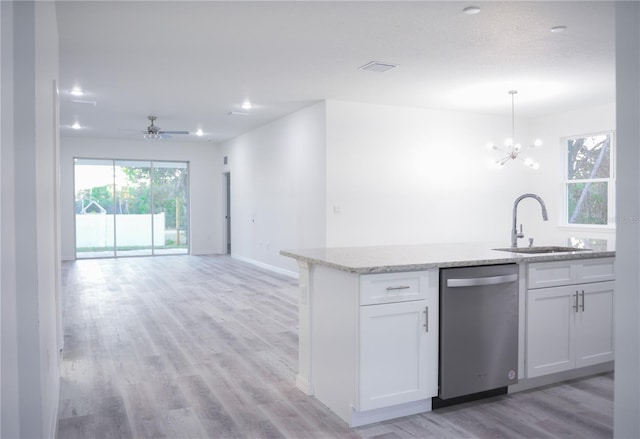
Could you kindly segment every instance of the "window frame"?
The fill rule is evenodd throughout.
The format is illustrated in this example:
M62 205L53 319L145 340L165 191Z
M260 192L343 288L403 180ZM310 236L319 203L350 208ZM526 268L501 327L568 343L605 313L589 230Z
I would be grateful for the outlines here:
M566 136L561 138L562 144L561 152L563 156L563 188L562 192L563 196L562 205L563 209L562 218L562 227L585 230L590 229L602 231L615 229L616 195L616 138L614 129L602 131ZM568 169L568 153L569 141L574 139L599 136L608 135L610 138L610 151L609 149L610 170L608 178L581 179L570 179ZM607 182L607 224L569 223L569 216L568 193L569 184L585 183L588 182Z

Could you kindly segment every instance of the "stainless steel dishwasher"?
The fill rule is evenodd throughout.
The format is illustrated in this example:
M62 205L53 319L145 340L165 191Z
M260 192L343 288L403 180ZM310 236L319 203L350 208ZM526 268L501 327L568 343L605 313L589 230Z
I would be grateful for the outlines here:
M518 349L518 266L514 264L448 268L440 270L440 347L439 370L439 400L445 400L497 389L506 394L506 386L517 383Z

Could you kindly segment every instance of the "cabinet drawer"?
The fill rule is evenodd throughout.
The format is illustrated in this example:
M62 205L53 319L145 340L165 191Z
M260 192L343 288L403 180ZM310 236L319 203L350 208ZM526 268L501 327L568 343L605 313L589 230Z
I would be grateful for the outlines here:
M587 259L533 263L529 264L528 271L527 288L532 289L588 283L614 280L614 258L595 258L593 259Z
M429 286L429 272L423 271L421 272L389 273L365 275L360 275L360 305L367 305L426 299Z
M614 263L614 259L610 258L606 258L602 259L598 259L586 260L581 263L581 269L579 273L580 281L585 283L615 280Z
M528 274L527 287L531 289L569 285L575 283L576 274L575 276L576 265L575 261L552 261L552 262L530 263L528 269Z

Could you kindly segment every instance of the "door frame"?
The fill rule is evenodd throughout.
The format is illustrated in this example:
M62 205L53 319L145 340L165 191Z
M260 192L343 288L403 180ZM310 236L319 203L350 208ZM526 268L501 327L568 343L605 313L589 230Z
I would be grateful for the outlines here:
M223 223L222 238L222 249L224 254L231 254L232 252L231 214L231 173L227 171L222 173L222 206L223 218L222 225Z

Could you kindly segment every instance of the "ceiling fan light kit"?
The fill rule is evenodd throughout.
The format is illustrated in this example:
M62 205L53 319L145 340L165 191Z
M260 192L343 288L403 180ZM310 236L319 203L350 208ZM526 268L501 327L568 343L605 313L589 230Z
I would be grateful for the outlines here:
M157 116L153 116L149 115L148 118L150 124L144 134L143 138L146 140L159 140L163 139L163 135L185 134L189 134L189 131L167 131L161 130L161 128L155 125L154 126L154 122L157 118Z

